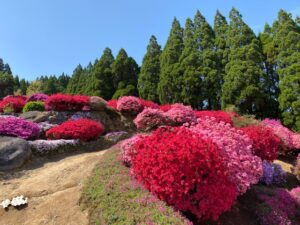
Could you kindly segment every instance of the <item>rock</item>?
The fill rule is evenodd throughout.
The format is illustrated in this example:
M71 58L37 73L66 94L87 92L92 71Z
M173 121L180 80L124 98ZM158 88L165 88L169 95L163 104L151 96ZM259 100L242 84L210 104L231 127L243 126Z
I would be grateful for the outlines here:
M27 120L31 120L30 121L38 123L47 121L49 117L51 114L51 112L46 112L48 111L43 112L37 111L30 111L23 113L18 116Z
M13 137L0 136L0 171L9 170L11 170L19 167L23 165L26 160L31 156L31 150L29 145L28 142L22 139Z
M108 133L104 136L104 140L105 139L112 142L117 143L119 141L129 137L129 133L125 131L115 131L117 132L112 132Z
M100 111L104 110L107 106L107 102L102 98L97 96L91 96L90 99L90 110L93 111Z

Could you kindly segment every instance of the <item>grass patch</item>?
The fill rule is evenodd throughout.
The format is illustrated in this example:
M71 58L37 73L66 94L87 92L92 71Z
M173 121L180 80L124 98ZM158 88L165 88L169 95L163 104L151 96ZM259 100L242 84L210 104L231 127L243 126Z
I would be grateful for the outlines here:
M84 208L89 210L89 216L90 224L109 225L155 225L176 225L189 224L189 222L171 207L167 206L164 202L157 199L133 180L129 174L129 169L122 165L118 160L118 149L113 149L104 154L96 168L94 173L85 186L81 198L81 204Z

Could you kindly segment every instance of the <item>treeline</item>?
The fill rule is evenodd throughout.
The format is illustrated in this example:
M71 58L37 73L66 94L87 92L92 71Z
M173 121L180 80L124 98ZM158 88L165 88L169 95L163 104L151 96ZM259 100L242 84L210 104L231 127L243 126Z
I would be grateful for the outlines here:
M235 106L240 113L253 114L259 118L269 117L283 119L284 123L295 130L300 130L300 18L293 19L292 15L283 10L279 12L277 18L272 25L266 24L264 31L256 35L248 25L244 22L240 13L234 7L230 12L228 21L218 10L212 27L198 10L192 19L188 18L183 28L177 19L174 19L167 42L162 49L153 35L151 38L140 68L133 58L127 55L125 50L121 49L115 58L109 48L105 49L101 57L86 67L78 65L70 78L66 75L58 77L52 76L46 78L42 77L31 83L27 89L31 89L32 85L38 82L50 84L42 91L48 93L63 92L77 94L98 95L106 99L117 98L124 95L134 95L163 104L167 103L182 102L198 109L223 109L230 106ZM9 74L2 69L1 74Z

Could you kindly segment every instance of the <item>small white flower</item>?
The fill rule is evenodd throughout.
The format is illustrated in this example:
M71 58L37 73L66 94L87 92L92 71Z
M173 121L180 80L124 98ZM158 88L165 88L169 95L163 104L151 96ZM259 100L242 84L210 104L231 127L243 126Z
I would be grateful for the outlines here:
M26 198L22 195L20 196L18 196L12 199L11 204L13 206L17 206L24 205L28 203L28 198Z
M10 204L12 202L8 199L5 200L0 203L0 205L5 209L6 207L7 209Z

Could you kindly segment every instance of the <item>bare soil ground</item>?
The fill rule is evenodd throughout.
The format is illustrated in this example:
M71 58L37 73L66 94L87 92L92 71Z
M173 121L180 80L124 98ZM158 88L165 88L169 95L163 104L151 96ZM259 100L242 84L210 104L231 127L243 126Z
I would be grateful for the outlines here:
M38 158L29 163L29 166L21 171L2 174L0 177L0 200L14 197L19 195L23 195L29 198L29 202L27 206L20 209L16 209L10 206L9 210L0 209L0 224L5 225L84 225L88 224L88 212L82 211L78 203L81 195L81 188L96 164L105 151L98 152L92 152L73 155L67 155L55 156L49 159L44 157Z

